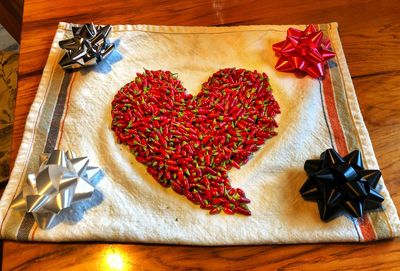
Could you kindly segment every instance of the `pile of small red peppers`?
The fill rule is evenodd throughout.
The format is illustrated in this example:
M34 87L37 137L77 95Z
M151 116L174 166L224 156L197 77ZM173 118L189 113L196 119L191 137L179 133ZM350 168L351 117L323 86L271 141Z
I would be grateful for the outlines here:
M251 213L247 205L250 201L242 189L232 187L227 173L232 167L239 168L248 162L252 155L268 139L276 135L275 129L278 125L274 118L280 111L279 106L273 96L268 77L265 73L260 73L242 69L231 68L220 70L211 76L202 86L200 93L196 96L189 94L175 75L168 71L146 71L142 74L138 73L135 80L127 84L116 94L112 104L112 127L119 142L127 145L138 161L146 166L147 171L157 182L166 187L171 187L174 191L213 214L221 213L250 215Z

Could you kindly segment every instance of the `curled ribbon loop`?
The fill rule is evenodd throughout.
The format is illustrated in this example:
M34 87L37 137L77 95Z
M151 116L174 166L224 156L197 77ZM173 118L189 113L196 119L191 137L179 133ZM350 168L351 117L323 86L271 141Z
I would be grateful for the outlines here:
M293 28L289 28L287 32L287 39L273 45L273 49L279 57L275 67L278 71L287 72L298 70L305 72L312 77L317 78L324 76L324 65L327 60L335 56L335 53L329 50L330 46L330 40L324 38L322 31L317 31L314 25L310 25L303 31Z
M322 153L320 159L316 160L306 160L304 168L309 178L306 181L300 190L300 192L304 199L312 201L317 201L319 209L320 216L323 221L328 221L333 219L345 212L354 217L362 217L365 211L380 208L384 198L375 190L382 173L378 170L364 170L360 152L356 150L342 158L334 149L329 149Z
M43 154L41 158L42 162L38 174L29 174L27 183L23 189L13 201L11 207L18 210L22 210L28 213L32 213L36 222L40 228L45 229L52 227L58 214L64 209L71 207L72 204L90 198L94 191L94 186L91 182L100 171L98 167L89 166L89 157L81 157L75 158L71 151L54 150L49 154Z

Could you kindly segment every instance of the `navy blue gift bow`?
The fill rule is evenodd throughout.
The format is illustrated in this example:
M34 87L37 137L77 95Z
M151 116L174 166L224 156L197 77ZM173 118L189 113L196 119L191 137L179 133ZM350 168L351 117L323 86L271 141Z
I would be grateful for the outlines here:
M59 63L64 69L73 69L85 66L95 65L109 55L115 47L113 43L108 43L107 39L110 34L112 27L109 25L103 26L96 26L93 24L86 24L80 27L72 27L72 30L74 37L69 39L63 40L58 43L61 48L67 51Z
M320 216L323 221L329 221L346 212L354 217L362 217L365 211L380 208L384 198L375 190L382 173L378 170L366 170L364 169L360 152L356 150L342 158L334 149L328 149L321 154L320 159L316 160L306 160L304 168L309 178L306 181L300 190L301 194L305 200L317 201L319 210Z

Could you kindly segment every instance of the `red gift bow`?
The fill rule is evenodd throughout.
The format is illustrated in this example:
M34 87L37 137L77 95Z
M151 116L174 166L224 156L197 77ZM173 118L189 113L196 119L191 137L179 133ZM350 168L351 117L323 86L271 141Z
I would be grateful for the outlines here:
M322 31L317 31L314 25L308 25L304 31L292 28L287 29L287 39L273 45L273 49L279 57L275 67L279 71L286 72L298 69L305 72L314 78L318 78L324 76L324 65L325 61L335 56L334 52L327 50L330 46L330 39L324 39Z

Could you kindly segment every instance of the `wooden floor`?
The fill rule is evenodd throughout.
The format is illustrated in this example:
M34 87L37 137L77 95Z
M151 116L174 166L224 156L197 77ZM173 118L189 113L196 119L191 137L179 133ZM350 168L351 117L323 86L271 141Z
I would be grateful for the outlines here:
M26 0L25 5L19 73L19 84L13 146L13 158L20 144L27 114L34 97L58 21L81 23L88 22L118 24L208 25L273 24L293 24L339 22L339 28L344 49L363 115L387 186L396 205L400 207L400 166L398 162L400 155L400 55L400 11L397 0L374 0L300 1L292 0L270 1L209 1L197 0L175 1L93 1L70 1ZM276 246L218 247L196 247L132 244L49 244L4 242L3 261L3 270L213 270L266 270L270 269L289 270L400 270L400 241L394 240L365 244L328 244ZM110 267L110 261L115 265Z

